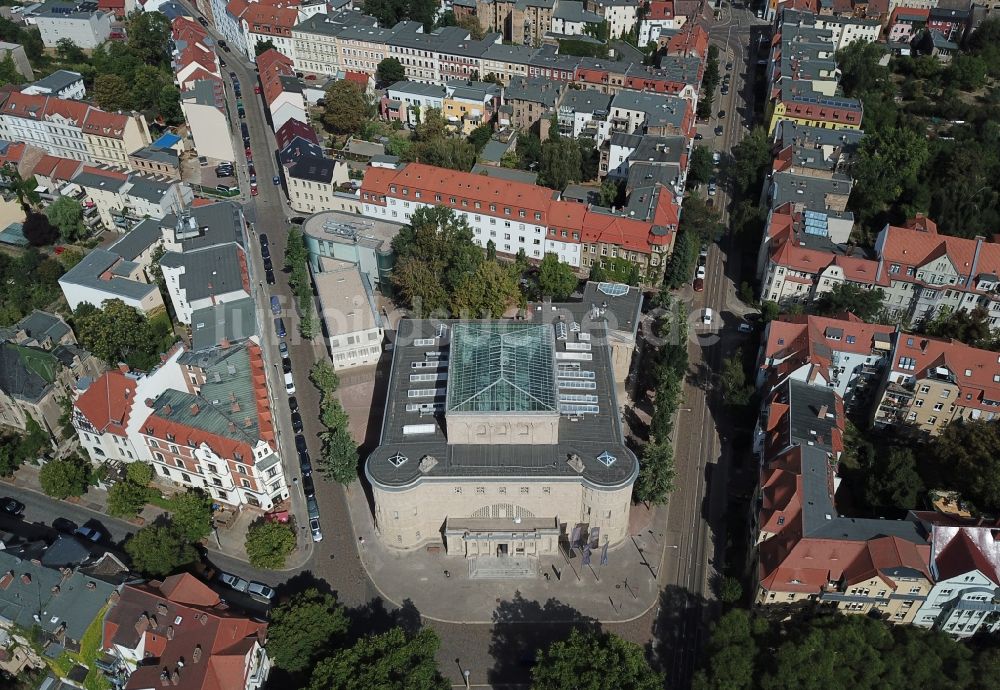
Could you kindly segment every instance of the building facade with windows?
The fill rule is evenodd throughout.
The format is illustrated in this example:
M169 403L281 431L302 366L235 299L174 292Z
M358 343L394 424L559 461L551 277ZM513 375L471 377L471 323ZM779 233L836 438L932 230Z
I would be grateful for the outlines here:
M559 193L536 185L410 163L398 168L367 168L361 189L362 215L406 224L417 209L437 205L449 208L469 222L475 242L485 248L491 240L499 253L514 256L521 250L530 259L541 260L546 253L553 253L563 262L577 269L588 269L608 257L621 257L634 263L647 283L659 276L672 249L678 220L678 204L670 190L660 187L632 195L625 215L559 198Z
M328 349L335 369L344 369L377 364L381 355L384 332L383 320L376 305L374 292L367 276L356 263L328 258L318 258L319 271L313 271L312 275L320 306L320 315L324 323Z
M380 445L366 460L365 471L374 488L376 532L387 546L407 551L442 541L448 553L473 558L530 558L558 553L560 540L586 541L593 548L619 545L627 536L632 487L638 473L638 462L623 440L604 317L584 303L530 307L525 321L402 321L396 339Z
M181 488L202 488L216 500L238 507L248 506L266 511L289 496L278 451L260 347L252 340L238 346L197 353L185 353L177 360L190 377L188 390L167 389L145 403L152 411L139 428L140 440L145 444L159 480L171 482Z

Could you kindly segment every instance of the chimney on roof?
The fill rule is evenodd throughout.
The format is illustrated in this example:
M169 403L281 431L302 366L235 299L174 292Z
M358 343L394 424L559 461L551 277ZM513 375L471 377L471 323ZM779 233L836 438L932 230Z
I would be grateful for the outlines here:
M28 573L24 573L20 578L23 584L30 584L31 582L31 575Z
M196 415L199 413L200 409L198 405L198 404L195 403L190 406L190 411L192 415Z
M230 433L235 433L237 429L235 423L231 422L229 422L228 427Z
M164 667L161 672L160 676L160 680L161 686L169 686L170 682L170 674L168 670Z
M818 412L817 417L821 419L825 418L828 410L828 406L824 404L820 407Z
M162 602L157 604L157 613L166 616L168 611L166 604Z
M169 403L162 408L163 413L168 416L172 414L172 407Z
M124 363L120 363L118 366L119 371L123 373L128 373L130 370L128 365Z
M171 625L167 627L166 632L166 637L169 641L174 639L174 627Z
M179 668L176 668L170 676L170 683L175 686L179 684L180 675Z
M207 614L203 613L202 613L200 617L199 622L204 626L206 626L208 621L207 618Z
M192 663L196 664L200 662L202 655L202 648L199 643L195 648L192 655Z

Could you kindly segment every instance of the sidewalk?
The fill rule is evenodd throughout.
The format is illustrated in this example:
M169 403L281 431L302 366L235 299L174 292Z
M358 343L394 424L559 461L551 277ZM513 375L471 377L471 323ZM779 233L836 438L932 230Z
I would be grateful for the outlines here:
M209 536L204 544L208 551L220 554L240 561L247 562L244 546L247 528L259 515L250 511L243 511L231 526L217 530L215 534ZM94 512L101 518L110 517L107 507L108 494L104 489L91 486L85 494L77 500L65 503ZM41 488L39 478L39 467L25 463L16 471L13 477L0 480L13 486L45 496ZM152 504L147 504L135 520L118 520L133 527L137 531L141 526L151 524L168 512ZM299 547L289 556L285 571L299 570L312 556L312 543L307 534L305 538L307 543L306 548ZM49 501L58 502L55 498L47 497Z
M642 506L634 506L630 519L630 537L608 552L608 565L602 566L600 550L593 552L590 566L582 566L580 552L570 561L563 554L538 558L539 572L537 577L487 580L470 578L470 561L463 556L429 552L424 549L402 552L383 546L374 532L374 525L362 487L355 481L346 494L356 547L370 579L384 598L398 606L409 598L424 618L447 623L491 623L497 606L518 596L543 603L553 600L604 623L621 623L640 617L657 604L659 591L652 571L659 573L665 546L662 535L649 527L663 522L656 510L648 511ZM648 554L650 566L645 566L641 549Z

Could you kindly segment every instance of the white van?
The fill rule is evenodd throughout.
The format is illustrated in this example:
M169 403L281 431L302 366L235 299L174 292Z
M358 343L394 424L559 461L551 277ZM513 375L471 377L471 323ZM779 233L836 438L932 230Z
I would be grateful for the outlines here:
M293 373L289 372L284 374L284 381L286 388L286 393L289 395L295 394L296 390L292 374Z
M707 325L711 325L713 316L712 308L704 308L702 316L702 320L703 324Z

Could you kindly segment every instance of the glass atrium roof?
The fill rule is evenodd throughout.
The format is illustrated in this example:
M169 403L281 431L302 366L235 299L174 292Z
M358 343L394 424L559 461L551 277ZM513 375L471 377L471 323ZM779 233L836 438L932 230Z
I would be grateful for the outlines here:
M554 338L552 325L485 322L456 324L452 327L449 363L446 412L558 412L554 371Z

